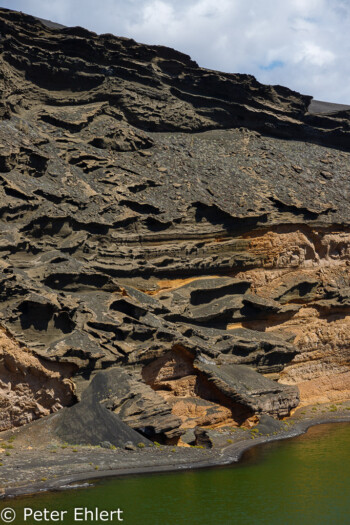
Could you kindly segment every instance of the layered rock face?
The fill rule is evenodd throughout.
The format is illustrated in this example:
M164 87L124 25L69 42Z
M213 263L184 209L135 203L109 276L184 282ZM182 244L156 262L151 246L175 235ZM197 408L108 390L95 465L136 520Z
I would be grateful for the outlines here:
M349 336L350 302L349 110L316 113L310 106L311 98L279 86L262 86L251 76L226 74L202 69L186 55L161 46L148 46L110 35L97 35L81 28L52 28L29 16L0 9L0 114L0 324L6 331L4 353L14 346L30 361L19 393L15 366L5 369L2 424L5 429L78 401L77 415L91 411L104 419L107 409L126 435L124 423L147 438L176 443L186 431L197 426L250 425L263 413L282 419L297 405L349 398L350 364ZM46 402L37 401L31 375L37 366ZM37 406L22 413L12 409L27 403Z
M37 357L33 353L17 344L1 329L0 334L0 404L1 410L0 431L25 424L33 420L57 411L63 407L74 402L74 384L68 377L72 375L72 367L55 363L49 363Z

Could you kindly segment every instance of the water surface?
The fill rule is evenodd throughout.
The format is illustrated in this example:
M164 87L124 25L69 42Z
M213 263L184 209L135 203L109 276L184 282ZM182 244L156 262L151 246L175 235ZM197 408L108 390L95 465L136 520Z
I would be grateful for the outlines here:
M350 523L350 423L314 426L303 436L256 447L246 452L240 463L230 467L170 474L148 475L98 481L94 487L81 490L54 493L5 502L21 515L23 507L69 510L64 520L59 522L68 525L81 522L74 521L73 507L112 509L120 507L123 511L124 525L175 525L179 524L204 525L250 525L254 524L283 525L344 525ZM115 521L83 521L87 523L119 523ZM29 519L25 522L29 524L39 523ZM14 523L22 524L22 520L17 519Z

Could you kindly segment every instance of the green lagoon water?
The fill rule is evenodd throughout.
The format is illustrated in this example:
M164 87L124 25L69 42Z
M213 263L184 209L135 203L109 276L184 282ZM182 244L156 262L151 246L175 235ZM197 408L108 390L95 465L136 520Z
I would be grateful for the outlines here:
M246 453L240 463L230 467L170 474L148 475L98 481L91 488L47 494L3 502L1 507L11 506L18 512L14 524L39 523L32 520L23 521L23 508L68 510L64 521L55 522L70 525L77 523L122 523L128 525L175 525L179 524L204 525L250 525L254 524L283 525L341 525L350 524L350 424L333 424L314 427L304 436L256 447ZM74 521L73 507L97 507L101 509L123 509L123 522L116 520Z

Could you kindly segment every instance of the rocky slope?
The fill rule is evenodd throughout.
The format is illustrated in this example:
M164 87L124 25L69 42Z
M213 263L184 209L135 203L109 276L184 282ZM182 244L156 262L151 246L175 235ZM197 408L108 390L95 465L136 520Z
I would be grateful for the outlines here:
M99 36L81 28L49 27L32 17L0 8L0 252L0 321L3 331L0 356L1 428L9 428L82 400L61 417L63 432L76 419L87 421L100 416L127 435L125 424L148 438L174 443L198 426L254 425L262 413L284 418L299 404L350 398L350 301L349 110L345 107L330 110L285 87L260 85L252 76L227 74L202 69L186 55L165 47L144 45L108 34ZM115 419L106 416L105 408L114 412ZM36 386L39 377L41 395Z

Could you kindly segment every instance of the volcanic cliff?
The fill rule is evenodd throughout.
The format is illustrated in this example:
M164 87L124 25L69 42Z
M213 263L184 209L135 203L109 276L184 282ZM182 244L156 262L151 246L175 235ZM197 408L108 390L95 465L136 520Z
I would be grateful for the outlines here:
M77 420L82 409L84 422L100 416L132 437L132 430L159 441L177 443L190 428L254 424L262 413L283 419L298 405L350 398L350 152L350 109L318 103L285 87L262 85L249 75L229 74L203 69L183 53L165 47L144 45L109 34L98 35L80 27L57 27L21 13L0 9L0 253L0 430L23 424L67 406L58 432L64 432L66 420Z

